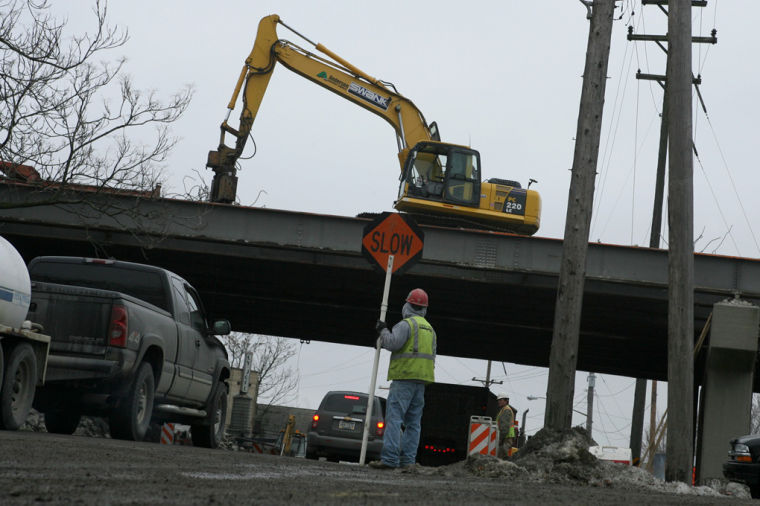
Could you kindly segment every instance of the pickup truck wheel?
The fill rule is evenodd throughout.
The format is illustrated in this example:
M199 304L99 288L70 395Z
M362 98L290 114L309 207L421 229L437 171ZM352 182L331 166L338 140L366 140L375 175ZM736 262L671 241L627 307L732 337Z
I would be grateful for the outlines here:
M48 411L44 413L45 426L49 433L64 434L73 434L79 425L81 419L81 415L78 411L60 410L56 410L52 411Z
M2 391L0 395L0 428L8 430L16 430L25 422L33 402L37 379L37 362L32 346L27 343L20 343L15 346L10 353L3 375Z
M155 391L153 371L149 363L142 363L139 367L137 373L126 397L122 398L110 416L110 431L112 438L119 439L139 441L143 440L151 420Z
M227 409L227 387L224 383L218 382L210 403L209 408L211 414L209 423L201 424L191 425L191 436L193 445L202 447L213 448L217 448L224 438Z
M2 392L3 381L4 373L4 356L2 344L0 341L0 392Z

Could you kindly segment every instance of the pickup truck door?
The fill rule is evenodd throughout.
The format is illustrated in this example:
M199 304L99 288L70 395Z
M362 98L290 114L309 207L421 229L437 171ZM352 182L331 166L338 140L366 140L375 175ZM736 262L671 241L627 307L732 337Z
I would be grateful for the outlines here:
M193 365L196 359L197 348L195 343L199 332L191 326L190 308L187 301L187 294L183 282L177 278L172 278L172 287L174 294L178 338L177 355L173 382L169 391L169 396L185 400L193 382Z
M186 397L190 399L204 403L210 395L213 384L213 376L217 355L210 349L207 324L199 297L192 287L186 284L184 286L190 311L191 328L194 332L193 336L193 343L195 352L192 364L192 381Z

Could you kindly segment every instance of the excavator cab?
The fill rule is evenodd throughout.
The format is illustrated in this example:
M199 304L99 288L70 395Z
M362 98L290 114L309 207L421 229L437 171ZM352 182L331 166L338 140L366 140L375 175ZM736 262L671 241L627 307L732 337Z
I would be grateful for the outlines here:
M479 152L462 146L436 142L420 142L409 153L401 179L397 209L404 210L398 204L403 202L404 197L433 201L471 207L478 207L480 203L480 169Z

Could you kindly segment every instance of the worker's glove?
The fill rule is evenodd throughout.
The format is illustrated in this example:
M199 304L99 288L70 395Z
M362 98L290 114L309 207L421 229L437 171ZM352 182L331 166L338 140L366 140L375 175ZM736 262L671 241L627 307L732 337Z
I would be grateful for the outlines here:
M375 329L377 337L380 337L384 329L387 329L387 326L385 322L381 320L376 321Z

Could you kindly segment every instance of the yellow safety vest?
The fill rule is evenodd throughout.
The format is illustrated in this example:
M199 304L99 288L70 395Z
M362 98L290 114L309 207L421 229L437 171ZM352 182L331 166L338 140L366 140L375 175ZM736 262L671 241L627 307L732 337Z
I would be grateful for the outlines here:
M388 380L419 380L428 383L434 382L434 356L433 352L436 335L431 325L422 316L413 316L404 320L410 325L410 337L399 350L392 352L388 372Z
M497 421L497 425L502 415L506 414L506 410L509 410L512 414L512 418L513 420L510 426L506 437L512 438L515 437L514 415L514 411L512 410L511 406L507 404L501 409L497 415L496 419Z

